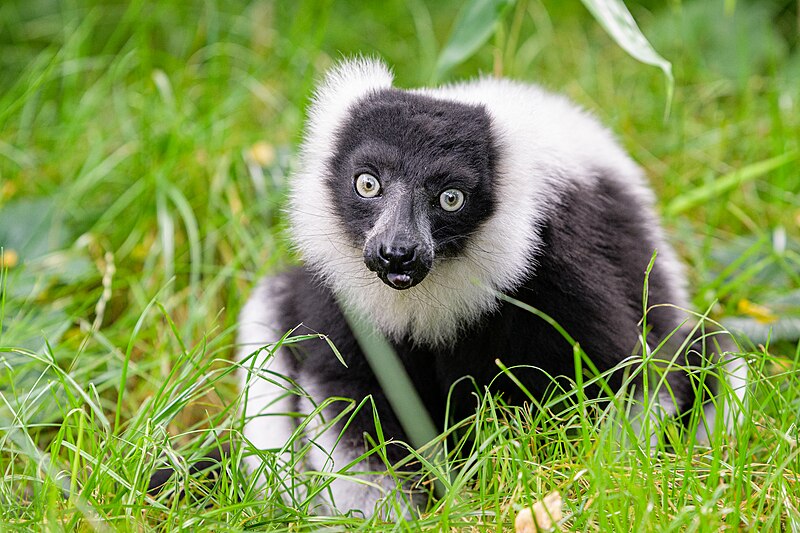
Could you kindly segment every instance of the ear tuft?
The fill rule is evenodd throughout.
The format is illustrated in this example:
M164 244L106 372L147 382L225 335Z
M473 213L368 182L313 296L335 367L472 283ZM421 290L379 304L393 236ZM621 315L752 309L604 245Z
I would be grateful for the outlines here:
M393 81L393 75L390 69L379 59L360 56L346 59L333 66L326 74L322 82L317 89L309 113L310 125L312 130L324 135L331 132L324 131L327 125L338 124L346 115L350 107L360 99L377 90L391 88Z
M380 60L376 58L358 56L353 58L346 59L333 66L326 74L323 82L317 92L317 98L327 98L333 94L339 94L343 91L356 94L378 89L391 87L393 80L393 75L389 68Z

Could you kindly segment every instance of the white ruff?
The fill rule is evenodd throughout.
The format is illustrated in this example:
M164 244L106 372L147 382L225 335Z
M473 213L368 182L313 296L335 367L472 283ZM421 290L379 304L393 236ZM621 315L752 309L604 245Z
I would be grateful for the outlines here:
M286 358L293 356L283 348L270 351L267 347L279 340L284 333L280 329L274 293L283 290L274 279L266 278L256 287L240 314L239 321L237 360L243 365L238 372L241 388L246 398L244 435L256 450L281 450L290 439L295 427L291 414L293 410L292 401L294 386L290 380L291 369ZM287 451L276 458L275 465L278 470L275 475L286 479L291 473L291 467L286 465L291 461L291 453ZM261 457L255 453L244 456L245 463L251 472L257 472L262 463ZM262 471L258 485L263 488L267 477ZM259 349L263 350L253 357L253 353Z
M337 129L357 103L370 94L392 86L393 76L386 66L376 60L360 59L342 62L329 73L315 97L301 152L299 169L292 178L289 211L292 239L312 272L316 272L346 304L370 317L385 335L397 339L406 335L419 344L438 345L452 343L461 328L499 305L492 291L508 292L520 286L536 269L530 260L541 242L540 231L542 222L571 184L590 184L599 178L617 180L641 205L641 211L659 253L658 264L666 274L678 306L686 306L681 267L664 239L652 209L653 197L638 168L597 121L564 98L527 84L486 78L455 85L413 91L434 98L484 106L492 122L492 135L499 150L496 176L492 178L495 188L497 210L470 240L459 259L435 261L431 272L418 286L400 292L389 287L363 265L363 251L347 241L340 217L334 212L330 195L324 183Z

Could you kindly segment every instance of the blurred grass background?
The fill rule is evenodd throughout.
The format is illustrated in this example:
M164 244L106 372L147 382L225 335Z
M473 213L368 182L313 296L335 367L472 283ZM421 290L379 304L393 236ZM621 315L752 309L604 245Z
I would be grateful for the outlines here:
M378 55L394 67L399 87L429 84L460 4L453 1L394 0L385 2L281 1L130 2L26 0L0 3L0 245L3 249L0 312L0 471L0 517L8 527L90 528L105 521L119 528L177 527L201 516L208 527L223 515L197 514L205 507L156 507L140 493L156 456L166 449L171 434L177 446L209 440L203 428L229 428L236 418L231 364L236 316L256 278L293 261L282 231L282 200L311 91L324 70L338 58L355 54ZM798 475L796 420L800 412L796 371L800 343L800 64L798 3L792 0L631 2L629 8L656 50L673 63L675 92L669 116L663 74L630 58L605 33L579 2L521 1L506 12L489 42L447 75L447 81L494 73L534 81L571 97L606 123L648 173L671 237L688 266L696 307L740 332L745 348L760 354L759 369L778 373L757 417L771 417L775 433L790 444L778 463ZM766 523L798 529L796 482L788 504L771 502L765 494L746 519L721 513L708 526ZM241 526L255 512L229 486L227 505L215 491L213 508L238 511ZM658 524L693 525L697 514L664 504ZM81 498L59 499L61 471L86 490ZM777 437L770 433L748 453L757 458Z

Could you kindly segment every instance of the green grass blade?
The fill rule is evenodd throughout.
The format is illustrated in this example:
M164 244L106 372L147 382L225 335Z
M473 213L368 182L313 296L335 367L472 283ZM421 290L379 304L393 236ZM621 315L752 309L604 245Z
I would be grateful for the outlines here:
M396 413L412 444L418 448L435 439L439 434L405 369L388 341L370 327L368 322L349 311L346 314L347 320L387 397Z
M408 374L399 358L387 340L371 326L367 320L354 314L349 308L344 312L348 323L396 415L413 446L418 449L437 438L439 433ZM441 482L435 481L437 493L443 493ZM440 461L441 457L435 457L434 462Z
M665 209L665 213L672 216L697 206L747 182L754 180L768 173L797 160L800 152L793 151L758 162L721 176L711 183L689 191L673 199Z

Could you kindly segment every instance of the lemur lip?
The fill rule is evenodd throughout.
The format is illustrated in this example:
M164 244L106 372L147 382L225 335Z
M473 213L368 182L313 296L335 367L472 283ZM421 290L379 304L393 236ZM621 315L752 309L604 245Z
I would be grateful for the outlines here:
M410 274L406 273L387 273L384 281L391 287L399 290L403 290L409 288L415 284L415 281Z

